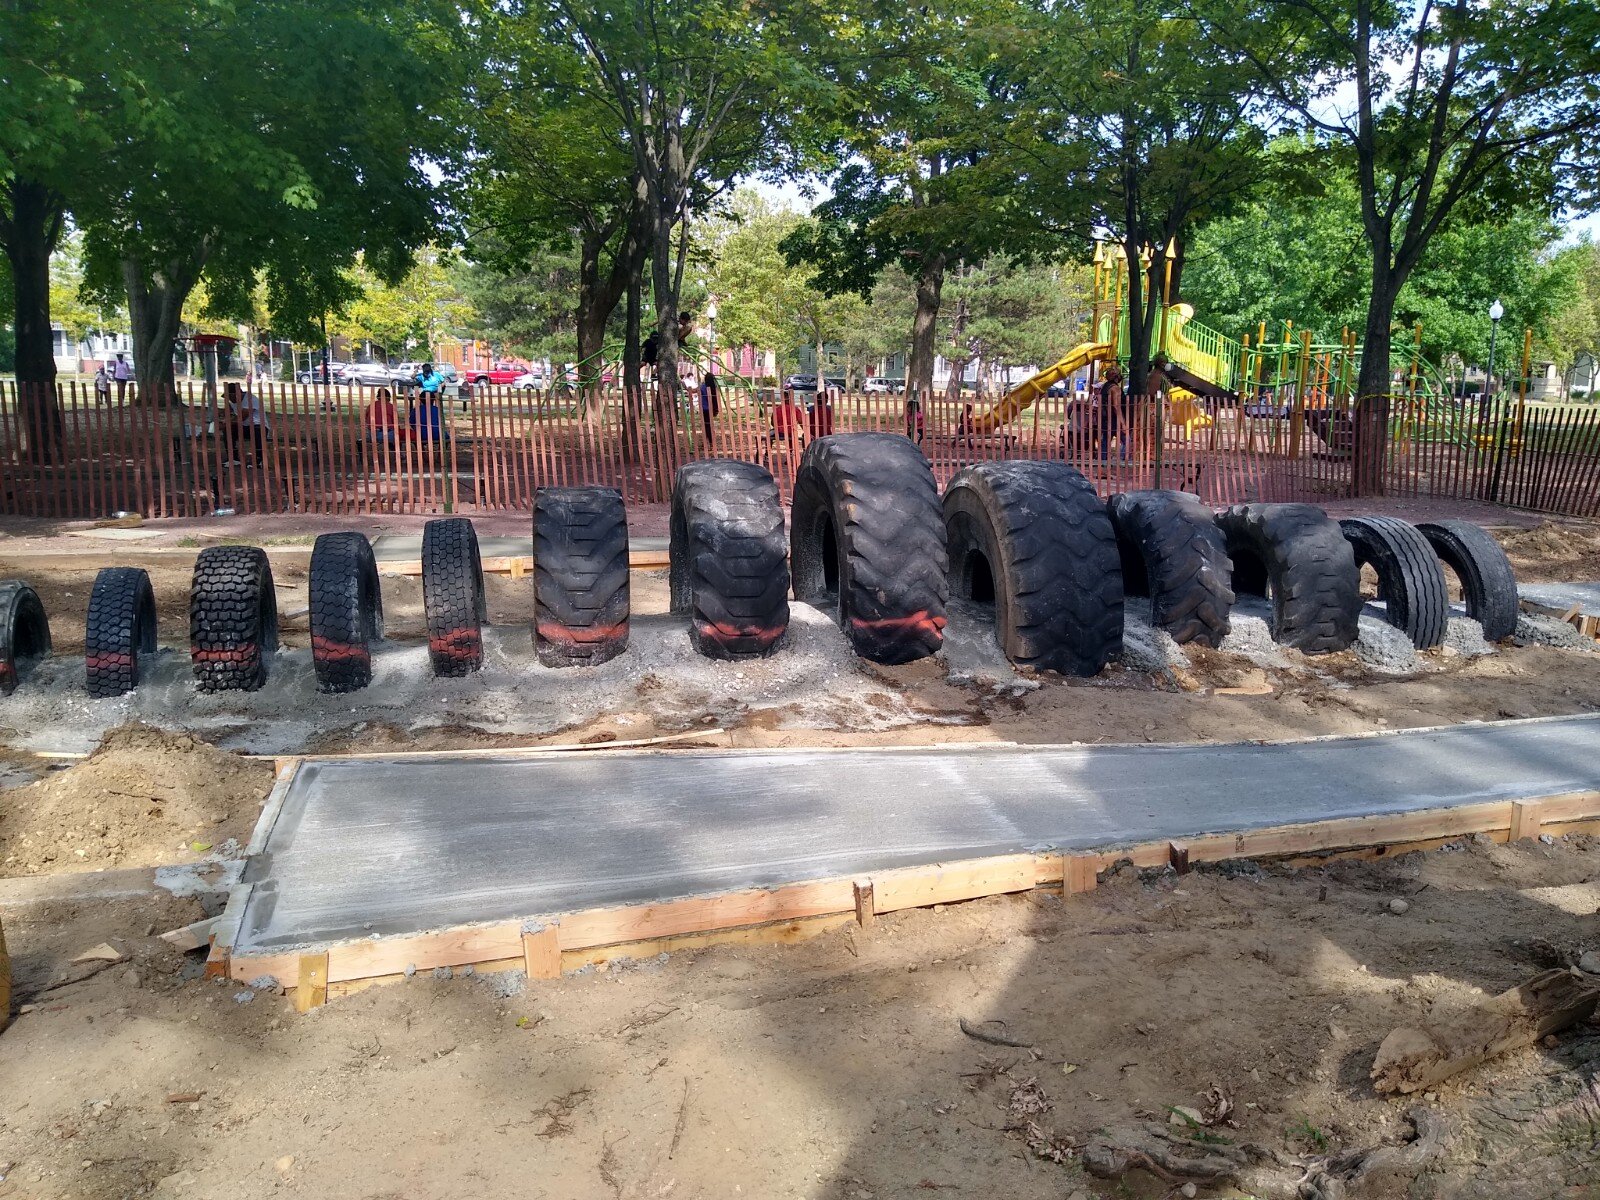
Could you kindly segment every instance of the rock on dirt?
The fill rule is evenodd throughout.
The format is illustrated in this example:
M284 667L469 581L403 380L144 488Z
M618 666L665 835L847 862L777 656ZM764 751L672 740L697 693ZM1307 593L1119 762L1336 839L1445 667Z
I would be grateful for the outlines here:
M247 840L274 776L271 763L220 750L190 736L135 723L112 731L88 759L5 794L0 805L0 877L161 864L195 859L226 839Z

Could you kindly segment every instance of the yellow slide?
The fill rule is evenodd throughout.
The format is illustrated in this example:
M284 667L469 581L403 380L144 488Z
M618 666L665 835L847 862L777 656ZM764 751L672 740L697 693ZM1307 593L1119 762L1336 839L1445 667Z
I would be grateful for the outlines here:
M1033 376L1013 389L993 407L975 415L972 432L979 434L991 433L1009 423L1045 394L1051 386L1093 362L1110 359L1112 352L1110 344L1089 342L1077 345L1053 365Z

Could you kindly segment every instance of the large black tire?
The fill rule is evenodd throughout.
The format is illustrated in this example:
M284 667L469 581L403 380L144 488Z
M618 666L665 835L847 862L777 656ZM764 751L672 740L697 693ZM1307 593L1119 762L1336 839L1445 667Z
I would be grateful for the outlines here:
M1232 563L1227 554L1226 540L1210 508L1192 493L1164 490L1146 490L1114 495L1107 506L1117 535L1126 595L1150 598L1151 624L1166 631L1178 644L1201 644L1217 648L1230 630L1229 613L1235 598L1232 586Z
M1494 538L1479 526L1465 520L1447 519L1417 525L1419 532L1426 538L1441 561L1455 572L1463 588L1467 613L1481 624L1486 640L1497 641L1509 637L1515 631L1519 610L1519 600L1514 572L1504 550Z
M141 676L141 657L156 652L158 630L156 605L148 573L142 568L110 567L99 570L93 586L87 612L85 642L86 686L90 697L107 698L122 695L137 687Z
M1444 639L1449 609L1447 585L1440 560L1426 538L1414 525L1395 517L1373 516L1342 519L1339 526L1352 547L1358 567L1371 564L1378 576L1378 599L1383 601L1386 622L1404 631L1418 649L1437 647Z
M1123 653L1123 584L1115 534L1105 507L1089 481L1069 464L1044 461L979 462L953 477L943 497L950 595L959 599L994 603L996 639L1009 660L1019 665L1077 676L1093 676Z
M487 613L486 593L477 535L470 520L458 517L430 520L425 524L422 550L423 592L431 664L436 677L463 677L482 668L483 658L482 629Z
M26 668L34 662L47 656L53 647L46 613L38 596L31 586L21 581L0 581L0 695L9 695L16 689Z
M1339 527L1323 510L1313 505L1264 503L1235 506L1217 515L1233 565L1232 586L1235 593L1270 596L1273 610L1272 631L1275 641L1312 655L1349 649L1357 637L1360 607L1359 574L1352 549Z
M274 582L267 554L259 548L246 546L220 546L203 549L197 558L191 591L190 638L192 664L198 688L204 692L259 689L267 679L270 656L278 647L278 619Z
M368 538L360 532L340 532L319 535L314 544L309 573L309 617L314 668L319 691L334 694L353 692L369 685L372 675L372 643L382 638L383 620L381 594L375 558Z
M770 472L758 465L728 460L710 460L687 464L679 470L674 486L670 524L669 579L672 611L689 614L691 643L700 654L720 660L742 660L768 656L780 646L789 624L787 543L780 495Z
M948 590L945 526L936 482L926 459L911 441L894 433L860 433L823 436L806 446L797 472L791 514L791 568L796 599L833 604L856 655L881 664L901 664L937 653L942 645Z
M626 510L619 490L595 487L545 487L536 492L533 519L535 570L535 643L539 661L547 667L592 666L611 660L626 649L629 635L630 591Z

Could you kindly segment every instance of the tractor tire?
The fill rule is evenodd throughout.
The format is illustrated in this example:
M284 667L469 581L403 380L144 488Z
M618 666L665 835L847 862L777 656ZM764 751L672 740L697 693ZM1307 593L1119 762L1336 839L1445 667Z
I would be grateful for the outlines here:
M1235 506L1220 513L1217 520L1225 535L1227 552L1233 564L1232 587L1236 593L1270 596L1273 611L1272 632L1275 641L1313 655L1347 649L1356 641L1360 608L1359 575L1352 548L1336 523L1321 509L1310 504L1259 503Z
M45 610L35 590L24 581L0 581L0 695L10 695L18 686L24 668L50 654L52 647L51 636Z
M806 446L796 476L791 514L791 566L795 598L834 606L854 652L864 659L890 665L906 663L937 653L942 646L948 588L945 526L937 486L927 460L911 441L894 433L857 433L822 436Z
M1069 464L1044 461L1000 461L968 466L952 479L943 498L950 596L964 600L995 603L995 637L1008 659L1019 666L1077 676L1094 676L1123 652L1123 583L1115 533L1105 507L1088 480Z
M1229 614L1235 598L1231 585L1232 569L1225 538L1211 509L1193 494L1178 491L1148 490L1114 495L1107 506L1116 532L1126 594L1149 598L1152 625L1167 632L1178 643L1219 647L1230 630Z
M1414 525L1397 518L1382 516L1348 518L1338 522L1354 553L1358 569L1369 563L1378 575L1378 598L1384 602L1385 621L1405 632L1417 649L1428 649L1443 643L1449 611L1448 590L1440 560L1425 536Z
M630 602L627 513L619 490L596 487L544 487L536 492L533 517L536 613L534 635L538 660L547 667L597 666L621 654L629 644Z
M689 614L690 642L698 653L713 659L733 661L760 658L772 654L782 643L789 623L787 542L779 492L770 472L758 465L729 460L710 460L687 464L679 470L673 492L670 525L669 580L672 612Z
M470 519L457 517L431 520L425 523L422 552L422 572L425 617L428 632L430 660L435 677L459 679L481 669L483 661L482 627L487 615L486 592L477 536Z
M1471 521L1446 519L1417 526L1444 565L1455 572L1463 588L1467 614L1482 625L1485 638L1490 641L1500 641L1512 635L1516 627L1520 605L1514 571L1503 549L1491 535Z
M372 643L382 639L383 621L381 594L375 558L368 538L360 532L337 532L316 537L309 570L309 616L313 662L319 692L337 694L359 691L370 683L372 672Z
M158 631L156 604L147 570L139 568L112 567L99 570L91 592L86 621L85 644L86 686L90 697L108 698L122 695L138 687L141 675L141 657L156 652Z
M274 581L266 552L251 546L219 546L203 549L197 558L191 591L190 624L191 659L198 688L203 692L258 690L266 681L270 656L278 647L278 620Z

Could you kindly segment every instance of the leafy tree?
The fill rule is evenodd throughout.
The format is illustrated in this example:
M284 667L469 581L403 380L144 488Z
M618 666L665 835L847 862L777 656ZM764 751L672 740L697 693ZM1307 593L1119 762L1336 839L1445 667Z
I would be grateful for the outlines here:
M309 338L319 316L354 298L345 270L361 250L365 266L381 279L397 283L409 268L413 248L426 243L441 227L444 206L422 163L447 157L457 140L456 78L467 69L461 11L444 0L183 0L162 0L173 5L181 38L164 33L143 50L143 85L161 100L157 113L116 122L111 146L101 157L96 187L72 198L73 211L87 232L89 279L104 294L125 288L143 394L159 400L171 389L171 349L186 299L204 276L214 315L248 314L258 277L266 278L269 305L280 333ZM271 71L248 69L249 63L271 63Z
M1582 380L1582 385L1592 398L1596 383L1594 372L1600 365L1600 246L1587 238L1577 244L1563 248L1552 259L1552 269L1570 281L1568 301L1552 316L1540 341L1540 348L1557 366L1563 376L1563 385L1569 387L1573 370L1580 356L1587 356L1590 364L1590 375Z
M579 285L579 254L575 241L544 246L531 245L521 255L491 251L478 260L461 264L458 269L459 287L476 314L478 332L517 354L565 362L576 342L575 311ZM473 238L474 253L482 253L489 234Z
M1081 340L1089 316L1091 280L1083 266L1057 263L1012 263L997 254L979 264L964 267L952 280L952 293L960 319L950 321L949 335L952 395L956 395L966 364L975 358L982 362L980 385L988 384L992 370L1010 365L1044 364L1057 360L1067 348Z
M1496 214L1532 202L1554 212L1563 204L1593 204L1600 157L1591 131L1600 117L1600 8L1590 0L1517 0L1489 5L1466 0L1298 0L1293 5L1246 0L1197 0L1211 37L1247 62L1286 115L1313 130L1329 152L1353 163L1368 254L1369 279L1356 422L1354 488L1359 495L1381 492L1386 451L1391 331L1402 290L1432 242L1453 220L1472 212Z
M73 340L80 341L93 333L126 328L126 314L119 307L100 302L86 293L82 260L82 237L75 231L70 229L64 233L50 261L49 313L52 321L60 324Z
M390 284L368 270L363 260L358 262L352 272L360 292L330 325L334 332L376 343L390 358L402 355L411 347L421 347L420 357L431 357L431 347L441 335L462 333L473 315L470 304L459 288L457 279L436 248L427 248L417 254L416 261L398 283Z

